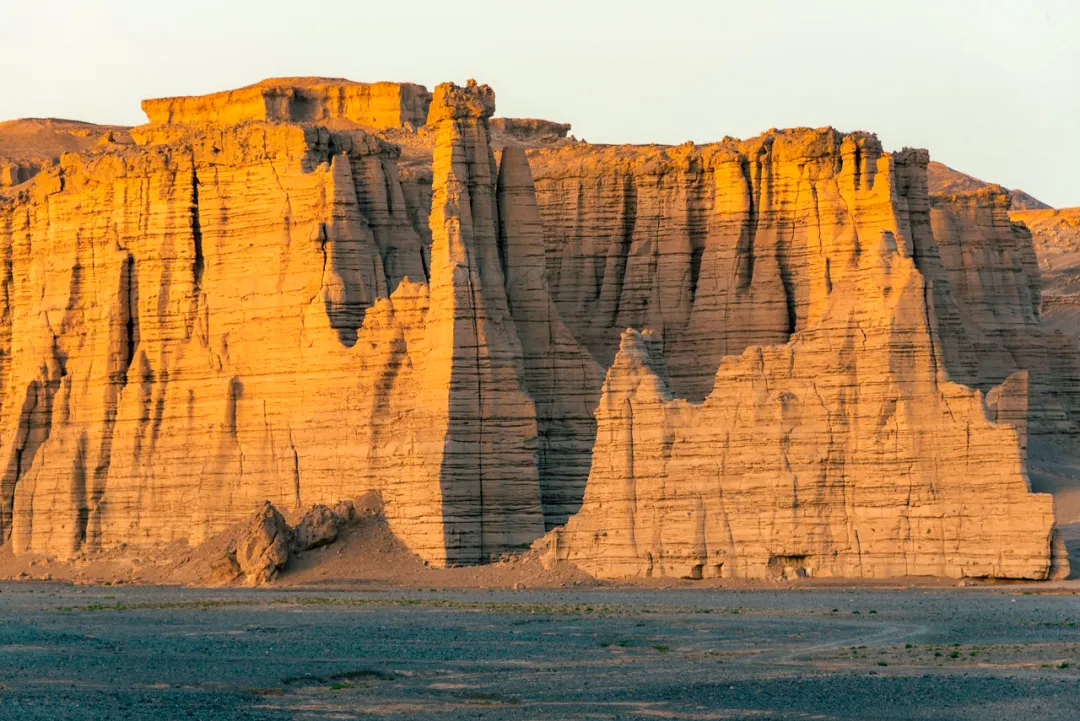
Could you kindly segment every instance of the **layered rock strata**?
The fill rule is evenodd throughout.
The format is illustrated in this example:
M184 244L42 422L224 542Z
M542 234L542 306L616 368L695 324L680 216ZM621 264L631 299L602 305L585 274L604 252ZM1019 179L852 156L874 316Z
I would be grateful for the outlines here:
M671 393L662 342L627 330L606 379L599 407L597 440L582 510L546 540L551 553L604 577L655 576L756 578L793 575L875 577L914 575L1046 578L1050 571L1054 521L1052 497L1030 493L1021 424L1026 417L1026 373L1012 376L986 400L981 392L949 381L934 290L915 262L920 212L909 176L910 162L925 166L919 157L850 152L837 159L832 176L818 176L817 197L832 197L861 221L847 244L829 246L829 287L807 309L788 343L752 347L721 360L712 389L701 404L677 398Z
M524 545L543 532L533 404L520 384L524 374L521 348L508 311L497 246L495 165L485 132L493 97L487 89L444 87L436 93L434 189L429 270L425 268L422 245L406 215L396 169L397 149L360 130L305 123L246 122L238 126L150 124L135 134L142 146L83 160L70 154L0 210L5 289L0 340L4 471L0 484L0 534L15 551L57 554L183 539L195 543L248 515L264 499L284 508L337 501L370 489L383 492L391 525L411 547L435 563L470 563Z
M183 540L195 543L247 517L266 500L287 511L379 491L392 530L433 564L475 563L527 545L551 527L550 551L601 576L935 575L1044 578L1051 570L1053 514L1050 497L1031 493L1026 474L1027 435L1072 433L1076 417L1075 353L1049 335L1038 319L1039 278L1029 236L1007 221L1005 194L929 198L925 150L886 154L872 134L799 129L699 146L591 146L565 137L569 126L529 120L493 121L494 95L485 85L421 87L292 77L209 96L146 101L150 123L83 153L63 155L0 202L0 538L14 550L59 554Z
M943 335L942 344L970 348L976 361L973 374L957 367L949 368L954 379L986 390L1022 369L1029 374L1027 433L1038 436L1073 435L1080 427L1080 375L1075 342L1044 322L1040 315L1042 280L1030 231L1009 219L1010 193L999 186L990 186L968 193L933 196L930 215L933 234L946 280L963 321L964 335Z
M831 129L776 131L745 141L729 140L704 146L684 145L677 148L581 145L535 152L532 157L539 205L544 225L551 294L569 327L603 366L611 363L624 327L649 328L659 332L669 363L673 393L701 401L711 389L720 360L751 345L778 343L820 319L833 286L847 270L835 260L858 245L864 226L878 224L881 212L892 212L886 201L870 208L835 182L842 166L856 188L873 181L882 152L876 137L865 134L844 135ZM897 159L898 164L925 167L925 160L910 152Z
M509 305L522 346L526 385L535 403L539 445L538 457L547 527L564 523L579 506L584 492L596 430L593 412L597 404L603 371L563 323L548 291L542 225L536 203L529 163L521 146L509 146L502 151L498 180L498 204L500 227L500 246L506 270L506 292Z
M835 264L890 207L871 207L836 182L841 173L853 174L855 188L874 180L882 150L875 137L859 133L844 135L831 129L773 131L751 140L674 147L577 145L531 151L538 201L543 220L550 291L567 325L603 366L610 364L624 328L650 328L661 334L675 395L699 402L710 392L720 360L751 345L780 343L818 320L843 269ZM1032 373L1031 432L1044 435L1074 432L1080 417L1074 348L1039 322L1040 275L1030 236L1009 222L1009 191L984 184L968 194L929 196L926 151L907 150L893 155L893 190L909 252L931 287L930 309L944 367L952 380L987 390L1021 369Z
M243 88L206 95L150 99L143 101L142 108L152 124L192 124L209 123L229 125L250 121L317 122L342 119L377 128L397 128L407 124L414 127L425 124L431 98L430 93L422 86L409 83L361 83L340 79L298 77L269 79Z

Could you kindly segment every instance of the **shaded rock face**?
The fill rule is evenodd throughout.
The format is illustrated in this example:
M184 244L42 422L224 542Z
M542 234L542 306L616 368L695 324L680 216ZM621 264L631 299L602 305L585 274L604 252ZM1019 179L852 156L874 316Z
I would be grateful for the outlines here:
M344 515L339 516L326 506L319 504L308 510L293 529L291 548L295 551L300 552L309 550L332 543L337 538L341 525L350 519L347 509L341 509L346 511Z
M524 383L534 401L538 434L538 463L545 520L548 527L564 523L579 507L588 473L596 428L593 412L596 407L603 372L562 321L547 287L542 225L536 203L529 164L521 147L509 146L502 153L498 179L499 241L506 269L505 281L508 304L523 351Z
M1010 211L1010 220L1024 228L1031 234L1039 264L1043 289L1041 304L1041 321L1074 337L1080 334L1080 256L1080 207L1055 210Z
M56 554L185 540L195 544L249 517L265 500L282 509L316 508L297 527L298 548L325 542L336 529L337 502L376 491L393 532L434 565L471 564L527 546L550 528L552 554L602 576L967 575L1043 578L1051 571L1053 515L1049 496L1030 493L1025 472L1027 432L1061 432L1074 418L1063 380L1072 355L1053 353L1037 316L1039 285L1029 237L1011 226L993 199L930 204L924 150L885 154L872 134L800 129L697 147L597 147L561 138L551 146L504 123L493 150L494 92L477 83L436 87L287 78L213 96L148 101L149 124L131 130L134 143L66 156L0 202L0 536L14 551ZM236 571L265 581L270 532L235 556Z
M951 363L948 368L951 379L987 390L1020 370L1028 372L1027 433L1034 436L1073 435L1080 427L1080 378L1075 343L1040 318L1040 300L1043 283L1030 230L1011 221L1009 193L996 185L969 193L933 196L930 217L941 270L920 260L920 269L940 287L947 283L963 324L963 333L940 334L949 360L971 354L973 362Z

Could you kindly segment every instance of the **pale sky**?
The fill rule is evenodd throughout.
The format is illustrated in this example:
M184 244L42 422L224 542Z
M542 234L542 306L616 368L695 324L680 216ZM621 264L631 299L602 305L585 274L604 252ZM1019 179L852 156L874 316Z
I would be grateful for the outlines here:
M6 60L0 88L0 119L49 116L119 124L142 123L141 98L212 92L282 75L326 75L362 81L414 81L429 86L473 77L495 88L499 115L539 117L573 123L573 133L592 142L706 142L727 136L750 137L772 127L832 125L846 131L861 129L876 132L887 148L927 147L933 158L982 179L1025 190L1054 206L1080 206L1080 0L501 0L0 0L0 46Z

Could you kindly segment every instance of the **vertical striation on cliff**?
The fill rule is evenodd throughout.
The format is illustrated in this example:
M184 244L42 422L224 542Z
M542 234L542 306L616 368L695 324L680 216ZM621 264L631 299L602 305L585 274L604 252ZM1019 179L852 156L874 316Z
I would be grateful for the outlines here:
M842 154L835 182L839 208L862 209L855 241L829 255L831 285L785 344L747 347L741 355L722 359L711 391L701 404L674 397L664 375L659 343L630 330L623 333L601 397L592 466L582 510L546 539L550 552L603 577L661 576L750 578L808 576L884 577L902 575L1048 577L1054 524L1052 497L1029 492L1022 427L992 422L1022 420L1026 377L1019 373L993 392L989 410L982 392L951 382L940 350L932 287L915 262L917 221L909 203L897 203L904 181L903 156Z
M507 146L502 152L498 178L498 206L500 226L500 249L506 269L506 293L517 333L522 345L526 385L535 403L539 445L538 458L546 526L563 524L580 505L591 460L591 452L596 433L596 422L593 416L603 375L600 367L578 343L561 319L548 291L542 225L537 207L529 164L521 146Z
M494 92L473 82L461 87L286 78L209 96L146 101L149 123L43 165L0 198L0 539L15 551L58 555L180 541L196 543L247 517L266 501L292 510L379 491L393 531L432 564L470 564L525 547L548 530L552 552L601 576L938 575L1043 578L1052 566L1053 509L1050 497L1029 492L1026 441L1074 432L1080 394L1075 347L1045 329L1038 314L1040 282L1030 235L1007 220L1007 196L992 189L963 197L928 196L926 151L884 152L874 135L802 128L699 146L593 146L565 137L568 126L513 118L493 124Z
M397 169L398 150L355 126L247 120L238 125L160 122L133 131L139 146L83 159L69 154L0 210L5 255L1 443L6 465L0 484L0 533L16 552L33 551L67 555L83 550L179 540L198 541L245 517L265 499L286 508L347 498L372 489L384 492L390 523L410 546L436 563L471 563L526 544L544 531L536 462L536 425L532 402L519 384L524 373L519 342L508 313L497 247L494 159L484 133L493 97L488 89L446 87L436 99L438 154L429 290L424 248L405 210Z
M494 92L472 82L465 89L446 83L437 87L427 122L436 134L432 192L431 303L427 325L427 368L421 398L449 389L441 479L447 548L461 555L456 561L480 561L499 549L525 546L544 529L536 456L537 431L534 404L522 386L524 371L521 347L508 308L498 247L495 161L488 139L487 120L494 110Z

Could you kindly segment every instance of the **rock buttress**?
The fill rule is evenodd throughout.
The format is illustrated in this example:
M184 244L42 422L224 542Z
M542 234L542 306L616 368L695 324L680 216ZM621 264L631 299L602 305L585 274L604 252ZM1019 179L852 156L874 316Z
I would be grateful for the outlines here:
M606 379L597 415L597 440L582 510L547 538L556 554L602 577L660 576L758 578L795 575L865 577L920 575L1043 579L1050 571L1054 516L1051 496L1031 493L1018 428L991 422L982 393L948 380L927 299L933 297L911 254L914 244L896 199L895 159L880 154L869 169L864 165L840 206L878 209L859 218L857 241L832 260L832 288L820 307L785 345L749 346L741 355L722 359L710 394L699 404L673 397L657 361L657 341L647 343L636 331L626 331ZM1014 399L1023 380L993 394L994 416L1008 419L1022 403Z
M300 123L149 125L132 132L140 144L87 157L68 155L0 207L3 303L0 427L0 537L15 550L56 554L178 541L198 542L247 516L266 499L283 509L332 502L374 489L383 493L389 522L408 545L434 563L468 563L524 545L543 532L536 467L536 428L531 401L520 388L521 349L508 318L496 243L494 168L481 117L452 117L441 128L439 262L429 291L423 249L402 204L396 148L356 128Z
M498 248L495 162L488 138L487 119L494 109L494 95L487 86L442 84L436 88L428 120L436 134L431 218L431 303L427 325L428 360L423 397L446 397L445 441L441 477L447 557L453 563L480 561L503 549L525 546L543 532L543 514L537 465L537 428L534 404L525 390L522 351L508 306Z

